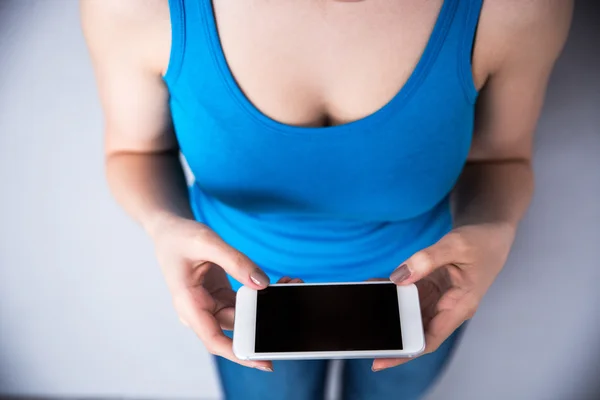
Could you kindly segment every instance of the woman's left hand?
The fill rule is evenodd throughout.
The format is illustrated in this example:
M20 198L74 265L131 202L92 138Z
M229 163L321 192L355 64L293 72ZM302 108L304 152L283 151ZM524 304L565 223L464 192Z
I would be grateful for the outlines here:
M414 254L392 273L390 279L399 285L415 283L419 289L426 344L425 354L433 352L464 322L473 316L482 298L502 268L508 256L515 234L515 227L509 224L493 223L460 226L446 235L435 244ZM402 364L412 359L376 359L373 364L373 370L377 371Z

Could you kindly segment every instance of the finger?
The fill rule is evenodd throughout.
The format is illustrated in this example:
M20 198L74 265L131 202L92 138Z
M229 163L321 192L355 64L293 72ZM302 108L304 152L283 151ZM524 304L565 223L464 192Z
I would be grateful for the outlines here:
M304 281L302 279L298 278L291 278L287 276L280 278L277 282L277 284L281 284L298 283L304 283Z
M246 256L227 244L219 237L214 232L207 230L203 236L201 241L202 245L198 248L201 259L205 259L218 265L228 273L235 279L246 286L256 289L262 289L268 286L270 281L267 275L259 268Z
M180 304L179 308L184 314L183 318L186 320L192 329L204 344L210 353L227 359L238 364L267 371L272 371L272 364L268 361L248 361L238 359L234 354L232 348L232 340L223 333L219 322L208 310L196 310L193 304Z
M210 343L210 347L206 346L212 354L225 358L233 362L247 367L254 368L267 372L273 372L273 367L271 361L251 361L238 359L233 352L232 347L232 339L226 336L221 331L218 335L213 337Z
M232 331L234 328L234 319L235 311L234 307L227 307L222 309L214 315L215 318L218 322L222 330L227 330Z
M366 282L378 282L389 281L389 279L387 278L369 278L371 279L367 279Z
M442 310L437 313L430 322L425 334L426 346L425 353L430 353L436 351L445 340L469 318L467 310L460 306L455 308Z
M432 319L429 324L429 329L425 336L426 344L426 348L423 354L427 354L436 351L439 347L466 319L460 313L455 310L443 310ZM389 358L387 359L375 359L371 368L375 372L405 364L414 358Z
M442 296L438 303L439 310L427 325L427 329L425 335L426 348L423 354L431 353L437 350L442 343L474 313L475 306L470 304L462 291L458 289L451 289ZM411 360L413 358L390 358L388 359L376 359L373 363L372 367L373 371L377 371L401 365ZM450 308L445 308L451 306Z
M218 305L211 296L211 295L204 290L199 288L194 288L197 290L179 292L173 299L174 305L181 319L191 328L204 344L209 352L215 355L218 355L245 366L267 370L272 369L271 362L255 361L249 361L239 360L233 353L231 339L224 335L219 323L213 314ZM229 307L223 307L224 310Z
M386 369L398 366L408 362L414 358L382 358L380 359L375 359L372 365L372 371L377 372Z
M451 234L445 236L433 245L414 254L408 259L390 275L390 280L397 284L408 285L416 282L429 274L438 268L451 264L461 263L460 259L463 252L462 247L465 247L459 241L458 234Z
M233 330L234 324L234 315L236 300L236 294L230 287L224 287L210 293L214 301L213 305L210 309L223 330Z

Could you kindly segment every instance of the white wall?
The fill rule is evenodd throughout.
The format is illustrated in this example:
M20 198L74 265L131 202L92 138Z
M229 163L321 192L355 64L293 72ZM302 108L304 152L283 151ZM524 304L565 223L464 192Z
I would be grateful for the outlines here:
M112 201L104 181L101 148L101 115L89 62L79 28L76 0L0 0L0 395L75 396L157 398L218 398L218 385L208 357L200 342L177 322L146 236ZM536 152L537 192L530 212L524 222L510 261L480 308L445 376L429 399L492 400L586 400L600 397L597 369L600 365L600 289L600 53L596 44L598 12L579 2L571 38L553 78L546 107L540 125Z

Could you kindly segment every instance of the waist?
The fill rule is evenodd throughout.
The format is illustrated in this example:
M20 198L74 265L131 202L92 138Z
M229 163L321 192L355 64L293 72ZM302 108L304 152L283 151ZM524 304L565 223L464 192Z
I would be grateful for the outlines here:
M327 216L264 214L250 214L231 207L206 195L195 185L190 188L190 200L196 219L210 227L227 243L246 255L267 273L273 282L284 276L301 278L307 282L336 282L361 281L371 278L386 278L402 262L415 252L434 243L452 228L452 221L448 199L444 200L427 212L411 219L398 221L370 221L341 219ZM240 284L232 280L233 289L239 288Z

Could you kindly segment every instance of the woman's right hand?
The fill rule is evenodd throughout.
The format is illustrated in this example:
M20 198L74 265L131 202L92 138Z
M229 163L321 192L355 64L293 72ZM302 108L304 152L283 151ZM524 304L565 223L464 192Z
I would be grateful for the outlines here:
M216 234L206 226L195 221L178 217L168 216L162 218L150 233L153 239L158 259L173 299L174 306L182 322L193 330L202 341L210 353L226 358L242 365L272 372L272 364L268 361L242 361L233 354L232 340L223 333L223 329L232 330L234 317L235 293L231 288L225 272L244 285L257 290L265 288L269 283L269 278L250 259L227 244Z

